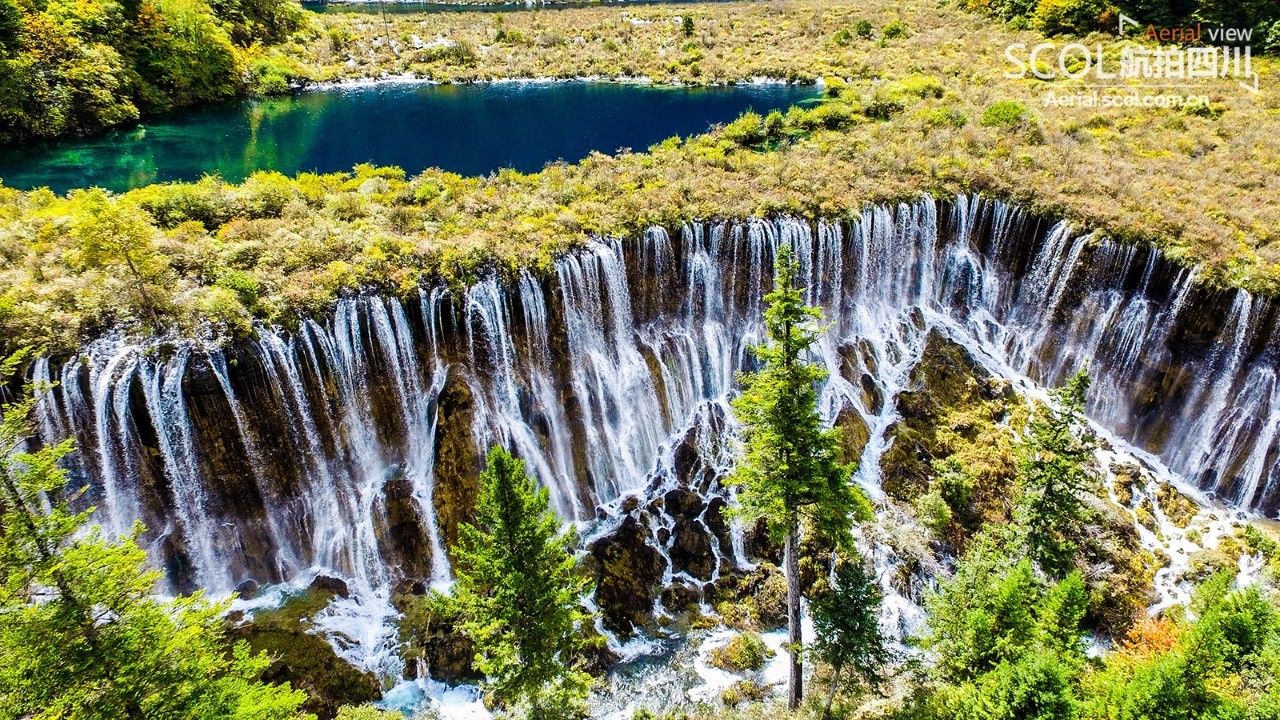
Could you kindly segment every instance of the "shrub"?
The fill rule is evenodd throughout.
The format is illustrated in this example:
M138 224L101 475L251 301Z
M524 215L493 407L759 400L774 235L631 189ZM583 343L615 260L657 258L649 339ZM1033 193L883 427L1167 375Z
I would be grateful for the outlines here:
M906 37L907 33L906 25L900 20L893 20L884 26L881 33L883 38L888 39L898 39Z
M729 672L744 672L762 669L769 658L773 657L775 653L766 645L759 635L751 633L738 633L727 644L712 650L708 662L713 666Z
M781 138L785 130L785 119L783 114L776 110L771 112L765 117L764 124L764 131L767 138L775 140Z
M233 197L223 191L220 179L212 176L208 176L195 183L176 183L148 186L128 193L127 197L152 216L160 227L171 228L187 221L198 221L208 228L218 227L231 218L237 210Z
M938 108L928 113L926 117L926 121L929 125L941 127L944 126L958 128L965 126L968 121L968 116L956 108L948 107Z
M291 180L279 172L269 171L259 171L249 176L240 188L239 196L245 209L250 217L257 218L279 217L289 202L300 197Z
M854 113L852 108L848 104L841 102L827 102L808 110L796 110L793 122L805 129L810 130L825 129L834 130L848 126L852 122Z
M1108 6L1105 0L1039 0L1032 17L1032 25L1036 29L1048 35L1069 34L1083 34L1099 29L1101 17L1107 12Z
M721 702L727 707L735 707L744 703L754 703L763 701L769 696L770 688L751 680L742 680L725 689L721 695Z
M984 110L980 122L983 126L1005 128L1009 129L1017 127L1027 122L1030 116L1030 111L1021 103L1010 99L993 103Z
M761 142L765 136L765 125L764 120L760 114L753 111L749 111L724 127L724 137L734 143L741 146L750 146Z
M878 120L885 121L904 110L904 106L902 102L894 98L888 97L882 97L874 100L865 107L863 112L867 117Z
M940 80L935 76L920 74L912 74L890 86L890 93L906 95L921 98L941 98L944 94L944 88Z
M226 288L216 286L203 288L197 291L196 308L199 314L199 319L205 319L227 329L233 336L240 337L248 335L252 329L250 314L233 291Z
M874 32L871 22L865 19L860 19L855 25L854 31L857 36L863 39L871 39Z
M246 272L229 268L221 271L218 275L215 285L220 288L233 292L242 304L248 307L254 306L257 302L260 290L259 282L253 276Z

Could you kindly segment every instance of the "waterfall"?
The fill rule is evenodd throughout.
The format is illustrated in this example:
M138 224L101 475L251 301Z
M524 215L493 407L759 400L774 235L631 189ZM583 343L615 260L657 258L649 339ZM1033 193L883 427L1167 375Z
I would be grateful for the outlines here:
M407 580L447 583L449 538L466 511L485 446L500 442L522 457L565 520L583 523L634 513L628 499L657 503L648 541L667 563L666 578L698 584L751 565L740 528L723 528L718 506L703 505L683 516L670 506L689 487L705 498L716 495L732 462L730 401L738 372L751 368L775 251L781 242L795 247L809 301L821 307L830 330L813 352L831 374L821 389L820 409L829 422L856 417L869 431L856 480L876 496L897 394L905 389L930 332L941 331L996 373L1057 385L1087 360L1096 382L1088 414L1117 437L1155 456L1183 479L1243 508L1274 514L1280 507L1280 329L1273 301L1244 292L1209 289L1150 247L1119 244L975 195L944 203L928 198L895 206L875 206L845 220L760 219L690 223L680 228L651 228L634 239L597 238L559 258L549 273L485 278L465 289L429 287L411 298L344 297L330 311L291 330L260 326L254 340L225 348L180 342L145 348L114 337L93 342L75 357L36 361L32 378L58 383L38 398L39 429L46 443L73 436L80 449L71 471L104 527L121 534L141 520L148 546L175 590L198 586L227 593L244 581L278 582L310 574L337 574L367 593ZM683 543L691 531L705 536L710 565L691 564Z

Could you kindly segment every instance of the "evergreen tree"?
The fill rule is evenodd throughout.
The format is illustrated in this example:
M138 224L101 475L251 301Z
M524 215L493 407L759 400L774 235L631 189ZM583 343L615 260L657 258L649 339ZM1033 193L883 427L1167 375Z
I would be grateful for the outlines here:
M1083 578L1074 572L1058 583L1047 583L1033 568L1029 558L1018 558L1019 549L1006 532L981 536L959 562L954 575L927 598L928 628L921 643L935 658L929 674L938 682L930 717L972 720L1066 720L1078 716L1077 678L1085 662L1082 623L1088 600Z
M487 691L493 705L506 708L523 707L531 720L584 717L589 676L576 666L585 641L581 630L590 618L580 608L580 598L590 589L569 549L576 543L573 531L561 533L559 520L550 509L548 492L525 473L524 463L497 446L489 452L473 524L461 523L459 543L455 550L455 599L463 612L462 630L476 646L475 668L486 676Z
M72 448L69 442L24 453L29 431L28 422L33 400L29 397L0 407L0 622L0 717L71 720L138 720L153 718L271 720L297 718L304 693L257 681L270 662L264 655L252 656L244 643L236 644L230 653L222 633L224 606L205 602L199 595L163 602L153 595L159 574L146 568L146 554L133 539L108 540L95 529L81 532L92 511L72 512L63 496L67 478L58 463ZM8 377L24 356L17 354L1 365L0 377Z
M1063 387L1053 390L1051 405L1042 408L1031 421L1028 436L1020 447L1019 468L1022 486L1015 518L1024 533L1026 546L1031 557L1050 576L1060 578L1070 572L1077 548L1075 540L1093 514L1085 501L1086 495L1098 492L1102 485L1097 472L1092 466L1096 444L1083 418L1085 398L1091 382L1087 371L1082 369Z
M811 599L810 610L815 630L814 656L832 668L832 676L822 718L830 718L833 700L840 687L844 671L848 670L853 679L866 686L877 687L883 682L882 671L891 658L879 622L879 611L882 595L873 575L866 569L860 559L839 563L834 571L829 588Z
M843 544L851 538L851 520L870 517L869 501L849 482L853 467L839 462L840 430L824 428L817 410L817 384L826 377L825 368L805 357L821 331L816 322L821 312L803 303L803 290L795 286L798 266L788 245L780 245L775 265L775 287L765 298L768 305L764 317L768 340L753 350L764 366L757 372L742 377L743 392L732 404L742 427L743 454L728 482L739 487L740 514L750 518L764 518L774 536L782 535L785 543L784 569L788 588L788 630L791 659L789 678L789 706L795 709L802 698L799 553L801 519L805 519L823 537Z

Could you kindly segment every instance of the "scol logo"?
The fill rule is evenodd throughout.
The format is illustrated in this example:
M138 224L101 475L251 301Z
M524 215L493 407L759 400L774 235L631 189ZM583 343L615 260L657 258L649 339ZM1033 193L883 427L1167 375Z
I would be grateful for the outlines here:
M1029 74L1041 80L1071 79L1097 81L1084 86L1093 91L1093 101L1084 100L1082 104L1166 106L1208 102L1207 96L1190 92L1202 88L1205 80L1220 78L1235 78L1241 87L1254 94L1260 93L1259 78L1252 65L1251 30L1221 27L1158 27L1148 24L1141 38L1155 45L1125 44L1120 50L1119 57L1105 53L1102 43L1090 47L1078 42L1059 44L1047 42L1028 47L1026 43L1013 43L1006 48L1005 56L1011 67L1004 73L1007 78L1025 78ZM1104 82L1116 80L1142 80L1147 88L1182 91L1168 93L1162 98L1119 101L1100 96L1102 90L1140 95L1138 88ZM1117 34L1122 38L1143 26L1141 22L1120 13ZM1046 97L1046 104L1058 104L1059 97L1051 91ZM1214 44L1200 44L1206 36Z

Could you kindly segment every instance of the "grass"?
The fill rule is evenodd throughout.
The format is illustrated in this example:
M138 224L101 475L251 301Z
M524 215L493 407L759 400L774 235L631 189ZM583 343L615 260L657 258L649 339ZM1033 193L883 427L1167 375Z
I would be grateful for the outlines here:
M1280 102L1274 61L1253 58L1263 91L1255 97L1230 79L1211 79L1196 88L1212 100L1205 109L1046 106L1044 94L1081 92L1083 81L1006 78L1005 48L1010 42L1037 43L1043 38L945 4L926 2L784 0L691 6L608 7L504 14L470 13L388 16L392 40L408 32L451 52L390 52L377 15L318 17L311 42L289 49L327 80L410 70L456 81L499 76L646 76L658 81L732 82L761 75L803 81L826 78L826 104L766 118L749 116L705 136L663 142L642 153L596 154L575 165L553 164L538 173L501 172L478 179L432 170L412 179L393 169L360 168L350 173L292 178L266 173L235 187L212 178L195 184L150 187L108 199L0 190L0 334L9 344L40 343L63 350L120 323L143 332L198 334L209 320L232 334L248 332L251 318L283 323L325 309L338 292L365 287L405 293L434 278L462 283L493 266L548 268L551 258L594 234L630 235L652 224L674 225L689 219L778 214L843 217L871 203L961 192L984 192L1122 240L1155 242L1177 261L1203 264L1202 281L1272 294L1280 291ZM142 221L135 234L148 263L132 275L120 254L84 253L87 233L75 219L103 203ZM1101 35L1085 39L1114 59L1120 45ZM683 34L685 16L693 17L692 36Z

